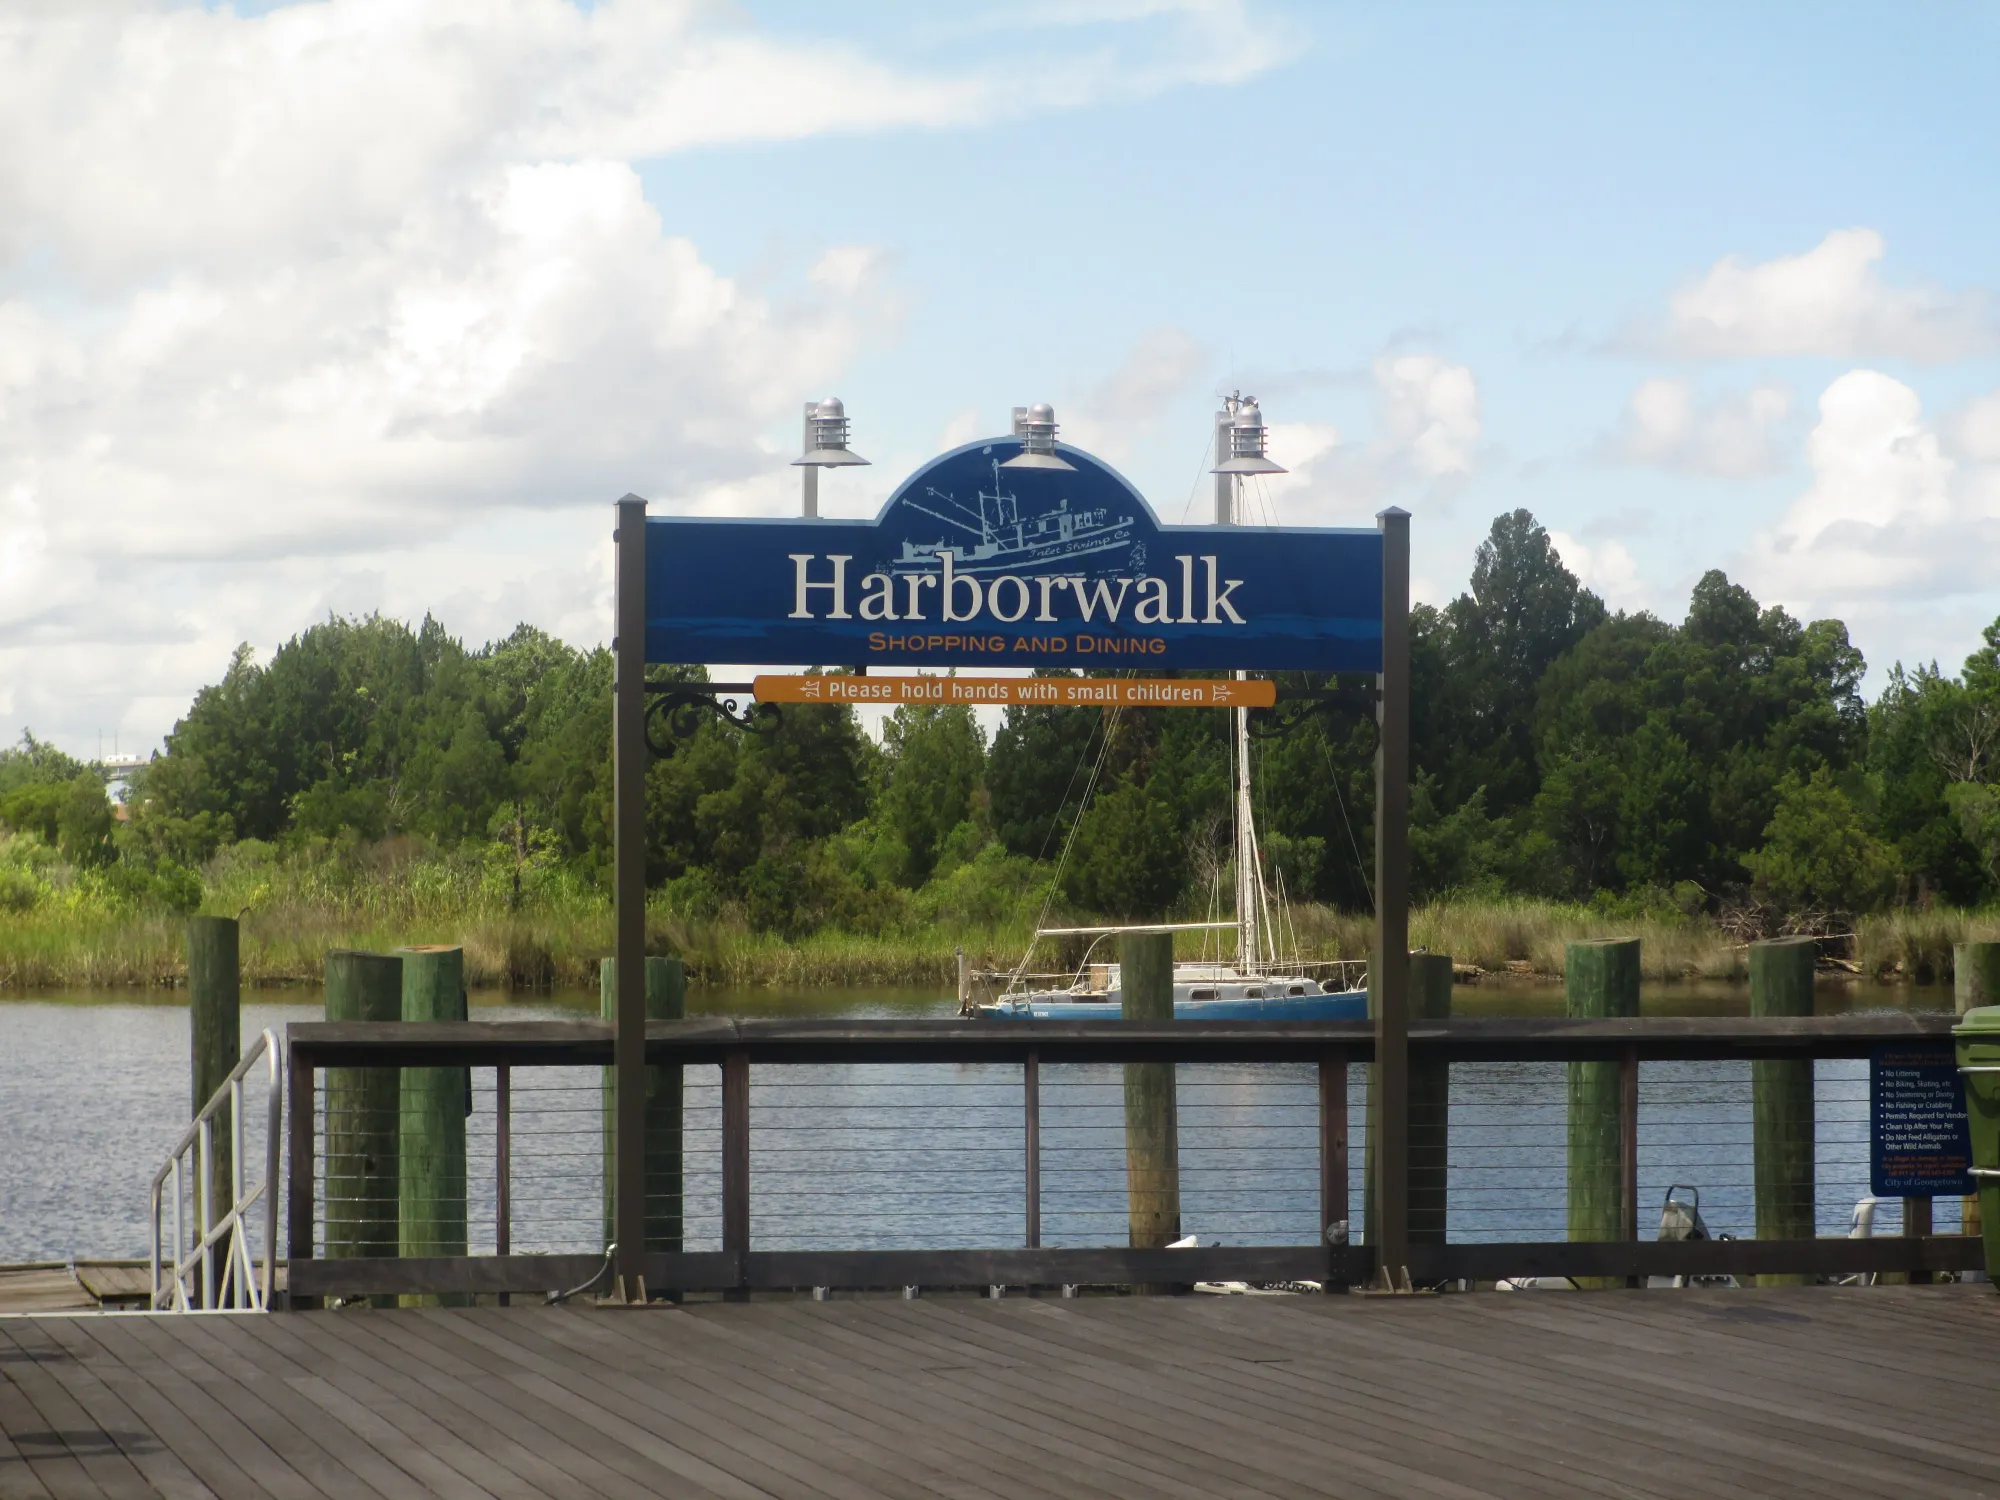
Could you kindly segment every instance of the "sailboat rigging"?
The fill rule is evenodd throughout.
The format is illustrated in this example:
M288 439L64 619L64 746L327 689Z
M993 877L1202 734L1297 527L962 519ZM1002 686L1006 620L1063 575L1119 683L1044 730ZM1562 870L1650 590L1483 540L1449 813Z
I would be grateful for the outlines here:
M1117 1012L1122 1000L1119 964L1094 959L1104 939L1132 932L1235 932L1235 961L1206 958L1175 962L1173 978L1174 1015L1182 1019L1350 1020L1367 1017L1366 965L1360 960L1310 964L1282 955L1254 819L1248 709L1231 709L1233 919L1229 921L1038 929L1020 963L1007 975L980 976L1004 985L990 1000L977 1001L968 982L961 985L961 1013L989 1019L1087 1019ZM1263 423L1255 400L1235 394L1217 415L1216 524L1238 525L1238 487L1244 474L1282 472L1263 457ZM1089 937L1081 963L1069 975L1027 973L1035 948L1044 940ZM980 520L984 526L988 497L980 495Z

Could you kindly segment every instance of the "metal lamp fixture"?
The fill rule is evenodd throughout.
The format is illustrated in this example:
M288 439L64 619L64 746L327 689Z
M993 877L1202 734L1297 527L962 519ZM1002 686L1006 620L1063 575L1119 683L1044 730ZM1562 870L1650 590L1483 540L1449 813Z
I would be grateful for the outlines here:
M819 401L806 403L804 410L804 433L805 453L792 464L802 468L802 513L810 518L818 515L818 473L821 468L869 465L869 461L851 451L847 446L849 424L842 401L836 397L828 397Z
M1052 406L1047 403L1038 403L1030 407L1014 409L1014 434L1023 440L1023 452L1001 464L1003 468L1060 471L1074 471L1074 466L1058 456L1055 451L1057 427Z
M1218 454L1219 462L1211 472L1218 474L1271 474L1288 472L1266 456L1267 430L1255 397L1232 396L1227 403L1228 454L1226 458Z

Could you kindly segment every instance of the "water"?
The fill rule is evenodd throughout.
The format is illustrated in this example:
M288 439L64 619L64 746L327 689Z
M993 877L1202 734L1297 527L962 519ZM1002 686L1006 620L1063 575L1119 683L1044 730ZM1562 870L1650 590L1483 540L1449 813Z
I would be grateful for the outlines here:
M993 1064L895 1067L760 1067L753 1072L753 1243L763 1248L949 1247L1020 1244L1024 1174L1018 1068ZM148 1184L189 1118L186 1005L127 992L53 994L0 1002L0 1219L0 1262L145 1255ZM1207 1243L1308 1243L1317 1232L1316 1085L1310 1066L1182 1065L1183 1225ZM1453 1068L1450 1212L1454 1240L1563 1238L1563 1065L1502 1062ZM1747 1235L1752 1227L1748 1063L1647 1064L1641 1083L1641 1221L1673 1181L1697 1184L1711 1230ZM601 1141L597 1069L547 1069L514 1073L513 1246L518 1251L579 1251L601 1247ZM1043 1068L1043 1243L1054 1245L1122 1244L1125 1216L1121 1076L1115 1065ZM1866 1189L1866 1064L1857 1059L1815 1065L1820 1231L1840 1232ZM934 990L691 990L693 1014L935 1017L954 1007ZM712 1068L687 1074L687 1247L719 1243L719 1092ZM469 1136L472 1250L490 1251L494 1232L492 1071L477 1069ZM1822 986L1820 1010L1950 1009L1948 990L1858 984ZM1646 1014L1744 1014L1748 1000L1741 986L1650 987L1641 1000ZM1460 1014L1560 1013L1559 987L1463 987L1454 1000ZM474 1018L550 1019L596 1014L594 994L474 998ZM243 1007L244 1036L322 1015L313 991L256 992ZM1351 1200L1359 1217L1364 1071L1350 1074ZM1896 1232L1900 1206L1883 1204L1877 1232ZM1938 1230L1956 1226L1956 1202L1939 1200Z

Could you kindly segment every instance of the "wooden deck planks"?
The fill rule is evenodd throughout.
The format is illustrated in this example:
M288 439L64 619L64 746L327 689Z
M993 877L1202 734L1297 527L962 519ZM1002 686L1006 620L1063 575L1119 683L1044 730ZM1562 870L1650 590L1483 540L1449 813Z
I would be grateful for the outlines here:
M1434 1380L1400 1388L1387 1382L1379 1349L1341 1350L1282 1342L1246 1343L1245 1335L1264 1320L1256 1303L1226 1309L1247 1327L1232 1327L1219 1339L1216 1359L1191 1383L1178 1383L1170 1403L1182 1420L1207 1416L1231 1444L1242 1445L1247 1432L1259 1448L1297 1454L1309 1463L1324 1451L1323 1412L1337 1403L1344 1419L1341 1442L1350 1460L1368 1463L1383 1494L1430 1493L1433 1486L1398 1460L1403 1453L1428 1452L1432 1474L1452 1485L1565 1485L1576 1494L1631 1495L1630 1485L1594 1483L1590 1474L1578 1472L1570 1455L1553 1455L1546 1443L1516 1441L1502 1426L1488 1427L1475 1442L1440 1427ZM1079 1362L1112 1352L1131 1369L1119 1385L1143 1394L1157 1353L1140 1328L1120 1328L1116 1318L1066 1316L1060 1304L1017 1304L1021 1321L1061 1321L1064 1345ZM1452 1421L1463 1422L1479 1393L1452 1390Z
M783 1446L789 1454L853 1482L859 1494L916 1498L944 1493L967 1496L969 1500L999 1500L1000 1492L923 1453L876 1441L861 1409L841 1409L774 1378L772 1368L761 1364L746 1373L732 1360L708 1359L696 1370L684 1358L668 1358L661 1341L628 1319L551 1317L509 1326L510 1335L530 1334L548 1346L561 1348L645 1393L649 1402L670 1412L678 1398L713 1420L748 1423ZM684 1328L698 1338L708 1324L688 1317ZM684 1342L677 1329L673 1344Z
M924 1466L946 1468L959 1477L947 1491L987 1489L1011 1497L1115 1496L1123 1491L1098 1486L1078 1473L1075 1463L1051 1464L1023 1444L1020 1432L989 1413L969 1408L929 1370L902 1371L889 1378L877 1368L858 1365L845 1348L823 1351L799 1334L805 1325L791 1324L772 1331L764 1321L743 1317L717 1319L690 1317L674 1342L703 1350L708 1370L737 1370L739 1380L762 1387L772 1400L785 1403L808 1402L834 1420L843 1420L862 1443L878 1447L899 1446L882 1440L881 1413L890 1409L903 1421L922 1424L923 1443L900 1445L916 1449Z
M1504 1393L1519 1418L1538 1420L1545 1447L1635 1483L1664 1482L1713 1486L1724 1492L1748 1487L1763 1496L1818 1496L1829 1480L1853 1494L1898 1493L1874 1489L1817 1449L1799 1443L1797 1430L1773 1427L1708 1392L1641 1390L1641 1374L1664 1356L1660 1350L1634 1351L1624 1368L1627 1377L1607 1382L1571 1367L1591 1343L1588 1326L1575 1315L1533 1359L1521 1359L1520 1349L1538 1344L1513 1332L1498 1338L1461 1324L1447 1330L1415 1322L1382 1330L1375 1343L1406 1369L1450 1364L1459 1376L1448 1392L1454 1412L1473 1389Z
M1984 1473L2000 1489L2000 1465L1959 1432L1944 1431L1930 1420L1927 1402L1907 1399L1915 1390L1954 1391L1958 1400L1977 1400L1979 1385L1942 1366L1934 1352L1911 1353L1893 1364L1865 1351L1871 1294L1862 1293L1845 1309L1844 1338L1832 1347L1795 1336L1814 1325L1779 1301L1728 1302L1729 1293L1711 1293L1689 1306L1710 1315L1663 1323L1643 1299L1589 1299L1565 1317L1551 1319L1548 1309L1521 1304L1506 1309L1499 1336L1512 1342L1530 1317L1543 1331L1568 1334L1571 1345L1550 1355L1552 1367L1572 1371L1596 1388L1618 1387L1630 1398L1649 1399L1721 1418L1728 1440L1792 1441L1800 1450L1797 1461L1858 1492L1871 1480L1880 1494L1900 1496L1931 1493L1930 1484L1955 1485L1959 1472ZM1972 1303L1961 1347L1969 1351L1990 1345L1995 1328L1980 1338L1984 1300ZM1643 1360L1620 1356L1632 1328L1649 1335ZM1939 1470L1937 1459L1952 1453L1954 1468Z
M373 1310L260 1317L103 1315L0 1318L0 1500L164 1496L169 1500L582 1497L635 1500L648 1495L815 1500L1131 1496L1564 1496L1658 1500L1693 1492L1909 1500L2000 1494L2000 1443L1985 1443L1976 1418L2000 1392L2000 1298L1981 1287L1357 1298L847 1299L645 1309Z

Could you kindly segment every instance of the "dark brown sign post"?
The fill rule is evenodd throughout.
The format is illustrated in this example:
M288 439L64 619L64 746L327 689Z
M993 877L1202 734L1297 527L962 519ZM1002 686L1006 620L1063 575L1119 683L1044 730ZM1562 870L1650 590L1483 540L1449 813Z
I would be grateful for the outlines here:
M1410 669L1408 622L1410 514L1393 506L1377 515L1382 537L1382 652L1376 765L1375 858L1376 933L1371 965L1376 1055L1376 1118L1380 1123L1374 1202L1381 1222L1365 1225L1366 1238L1377 1248L1377 1282L1393 1291L1407 1282L1409 1129L1408 1008L1409 1001L1408 836Z
M648 755L645 739L646 501L629 494L617 504L614 663L614 928L616 1007L614 1070L617 1082L615 1231L617 1292L621 1300L644 1300L645 1210L644 1128L645 966L645 777Z

